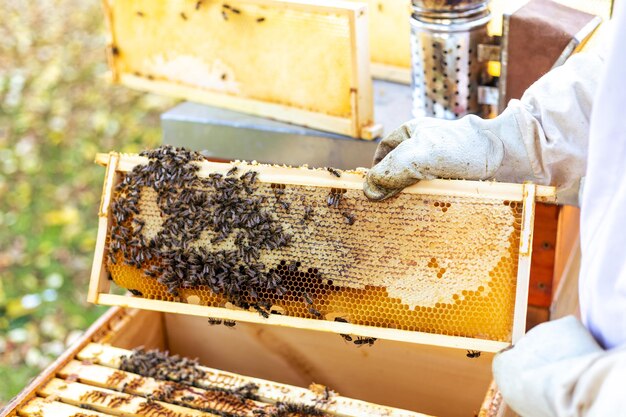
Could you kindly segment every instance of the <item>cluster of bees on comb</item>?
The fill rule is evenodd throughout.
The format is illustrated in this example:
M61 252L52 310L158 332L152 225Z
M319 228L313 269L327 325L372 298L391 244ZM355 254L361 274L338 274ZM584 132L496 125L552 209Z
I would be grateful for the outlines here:
M288 247L293 237L272 214L271 206L289 212L289 203L283 199L284 185L272 184L270 196L257 192L257 171L234 167L224 174L214 173L202 177L198 176L199 164L205 158L200 154L168 145L139 154L149 159L147 163L138 165L125 175L116 187L111 207L112 219L107 245L107 268L121 263L140 270L145 275L163 284L172 295L179 296L180 289L206 287L236 307L257 312L266 319L271 314L283 314L272 308L272 299L279 299L288 293L304 301L309 314L314 318L323 319L323 315L315 306L307 284L298 287L288 276L305 276L307 281L323 282L317 267L299 272L301 264L296 261L283 261L269 268L260 261L261 253ZM160 215L161 226L147 225L142 213L145 202L141 200L150 189ZM327 200L328 207L338 208L344 190L330 189ZM342 335L345 341L352 342L357 346L372 346L376 338L358 338ZM235 321L209 318L209 324L235 327ZM315 214L311 207L306 207L301 222L309 222ZM354 224L355 216L342 210L341 214L347 224ZM133 295L144 296L139 290L128 288ZM333 176L341 176L339 171L328 169ZM206 242L210 237L210 244L197 245L200 240Z
M131 355L121 357L120 370L168 382L165 387L152 395L150 400L157 401L163 401L176 404L176 400L178 392L187 392L194 387L201 388L210 402L197 402L205 405L209 403L214 404L213 408L204 406L200 410L222 417L238 417L243 416L266 417L323 417L328 415L322 407L331 402L333 392L323 386L318 386L312 391L318 398L315 404L306 404L288 401L281 401L271 404L262 402L258 394L259 385L249 382L238 386L230 387L211 385L206 373L196 360L189 359L157 350L145 350L140 348L134 350ZM194 397L181 399L188 402L194 403Z
M155 278L167 287L169 292L176 296L181 287L208 286L214 293L224 295L232 304L245 309L252 307L267 318L269 305L258 297L257 290L262 289L281 295L285 293L281 276L258 261L261 250L274 250L289 245L291 236L263 207L263 197L254 195L256 172L249 171L239 176L235 167L225 175L214 173L205 178L197 176L198 162L205 159L201 154L166 146L139 154L150 159L147 164L136 166L115 188L116 197L111 206L113 215L108 245L108 262L114 264L121 260L128 265L141 269L147 275ZM157 192L157 204L164 220L157 234L148 238L142 232L146 222L140 218L140 202L142 190L148 187ZM190 246L206 229L215 233L211 243L216 244L230 237L234 237L235 249L217 249Z

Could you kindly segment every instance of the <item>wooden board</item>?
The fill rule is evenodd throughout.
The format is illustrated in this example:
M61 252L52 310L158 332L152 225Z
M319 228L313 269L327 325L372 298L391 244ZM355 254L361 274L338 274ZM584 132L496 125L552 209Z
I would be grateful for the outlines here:
M153 92L360 138L371 139L381 134L381 127L374 124L372 87L369 66L369 48L366 6L357 3L325 0L234 0L226 2L215 2L207 0L167 0L155 2L148 0L105 0L104 4L109 30L109 62L114 80L135 89Z
M19 409L18 414L24 417L41 417L45 416L64 417L78 417L76 416L86 417L90 416L97 417L106 417L107 415L102 413L70 405L54 400L37 397L27 402L24 406Z
M538 204L536 208L533 247L533 257L531 263L531 269L529 293L529 305L548 309L552 300L553 282L555 275L555 259L557 251L557 231L559 223L559 213L561 209L558 205Z
M379 340L373 346L359 348L332 333L239 322L236 327L209 326L205 318L173 314L166 314L170 351L190 357L198 357L202 363L211 367L292 385L306 387L313 381L327 386L344 396L437 416L456 417L472 416L479 408L492 376L491 365L493 354L484 351L479 358L468 358L466 350Z
M58 369L73 360L78 352L90 343L100 341L107 337L112 331L112 327L121 322L125 317L134 315L138 311L130 309L123 309L116 307L110 309L91 325L79 339L63 353L42 372L33 379L19 394L14 397L4 409L0 410L0 417L13 417L17 415L20 408L25 405L36 396L37 390L46 384L54 378Z
M120 296L97 291L90 301L110 305L122 305L167 312L173 312L227 319L311 329L322 331L420 343L424 343L484 351L497 351L510 343L505 340L489 340L484 337L476 338L443 334L437 332L409 331L399 329L352 323L342 323L330 320L312 320L297 316L273 315L266 319L253 311L235 310L205 303L199 296L188 293L177 301L146 293L142 290L145 297ZM524 333L527 290L528 264L530 258L535 195L529 190L537 190L537 199L553 198L553 190L549 187L532 187L519 185L460 181L433 181L420 183L406 190L405 194L418 196L424 193L445 196L465 196L485 198L501 198L522 203L525 208L520 218L521 232L519 259L518 279L515 313L521 319L513 325L513 341ZM239 164L240 172L254 168L261 183L306 184L311 186L361 190L363 177L360 173L343 173L339 179L326 171L255 165L246 166ZM147 162L146 158L122 155L117 165L118 172L128 172L138 163ZM202 162L199 176L229 171L232 165ZM106 276L104 263L95 265L92 276L92 284L96 285ZM379 203L369 203L378 210L382 207ZM107 163L108 157L100 156L100 161ZM490 322L493 322L493 314L489 314ZM105 246L101 243L98 250ZM489 216L493 221L493 212Z

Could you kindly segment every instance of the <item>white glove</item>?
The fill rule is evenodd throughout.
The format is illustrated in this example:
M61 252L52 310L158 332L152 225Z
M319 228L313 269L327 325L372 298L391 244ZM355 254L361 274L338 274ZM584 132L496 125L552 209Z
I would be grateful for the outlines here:
M501 352L493 360L493 370L496 383L506 403L515 411L523 417L610 417L626 416L626 348L604 351L595 341L591 335L575 317L569 316L562 319L542 324L530 330L512 349Z
M393 196L403 188L423 179L444 178L482 180L492 179L509 182L533 181L538 184L557 186L559 204L577 204L579 183L586 170L586 158L589 128L589 121L594 93L597 87L597 76L602 66L602 59L596 53L581 53L570 58L564 65L549 72L531 86L520 100L511 100L504 112L494 119L486 120L470 115L454 121L426 118L416 119L405 124L381 141L374 157L374 166L368 173L363 192L371 199L379 200Z

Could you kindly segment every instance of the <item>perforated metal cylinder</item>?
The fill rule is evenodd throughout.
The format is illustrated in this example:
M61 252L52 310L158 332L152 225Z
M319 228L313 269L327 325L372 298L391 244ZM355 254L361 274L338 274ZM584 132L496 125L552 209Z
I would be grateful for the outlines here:
M485 65L477 60L478 44L486 40L487 34L487 24L490 19L487 1L413 0L413 12L411 20L413 107L414 117L429 116L446 119L455 119L468 114L478 114L481 109L478 100L478 88Z

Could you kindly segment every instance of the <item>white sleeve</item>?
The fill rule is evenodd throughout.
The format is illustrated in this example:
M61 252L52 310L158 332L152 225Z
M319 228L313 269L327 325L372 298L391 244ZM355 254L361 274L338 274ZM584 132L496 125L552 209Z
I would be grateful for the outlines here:
M626 397L624 389L626 385L626 349L607 351L603 350L578 320L571 316L563 319L542 324L533 329L513 348L497 355L493 362L494 377L504 399L511 408L523 417L585 417L626 416Z
M503 181L514 181L531 180L539 184L554 185L558 188L559 203L577 204L580 180L585 174L587 162L587 152L592 104L598 85L598 76L603 66L603 60L598 53L587 52L574 55L563 65L549 72L529 87L520 100L511 100L503 113L494 120L502 119L500 125L514 125L517 135L504 131L499 135L505 143L505 148L510 151L505 156L501 168L496 175L496 179ZM529 169L528 173L521 172L519 160L526 157L529 165L523 164L524 168ZM506 144L521 137L521 144Z

